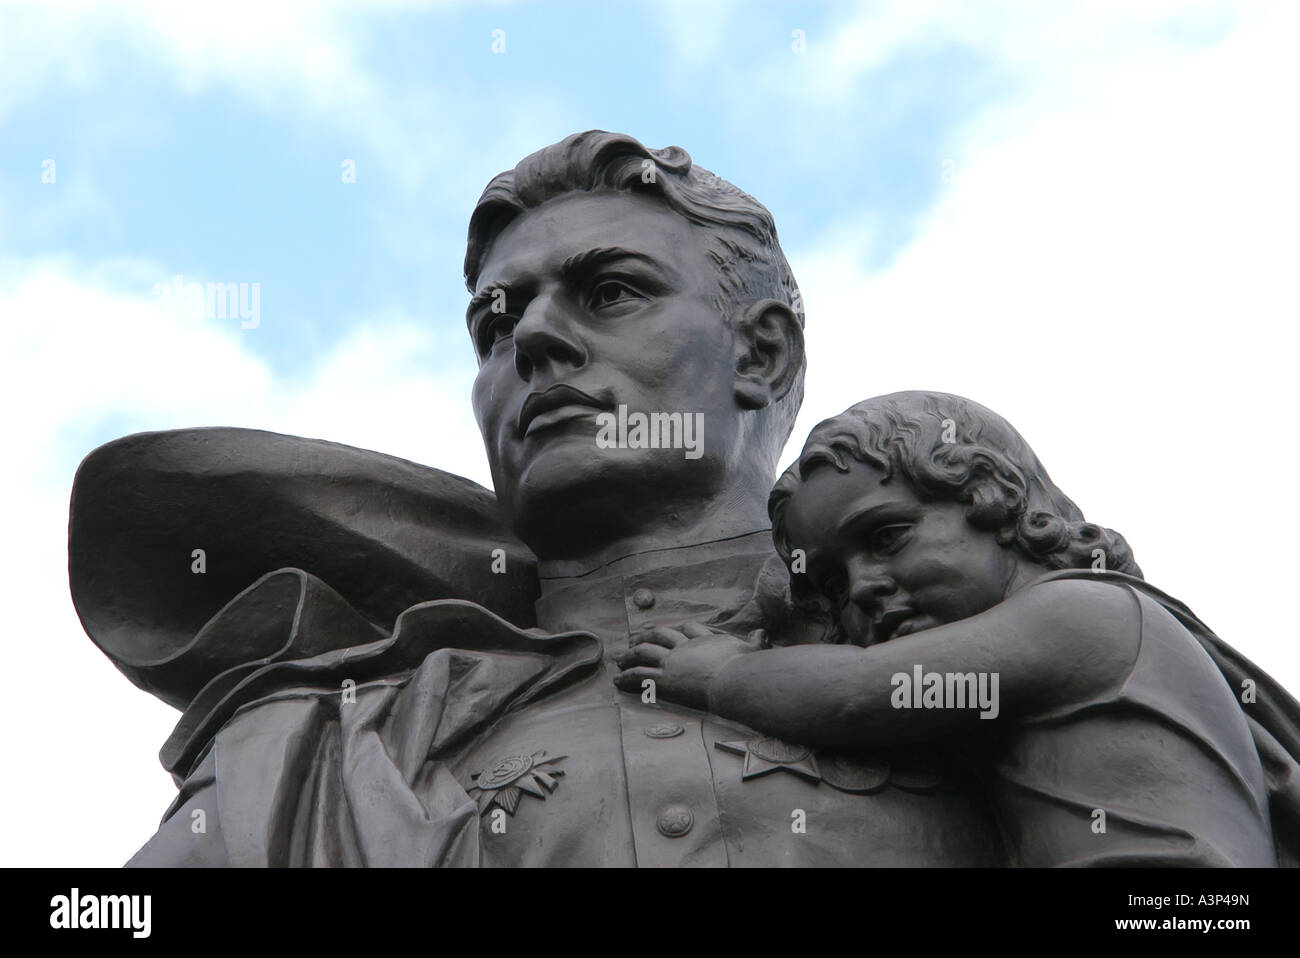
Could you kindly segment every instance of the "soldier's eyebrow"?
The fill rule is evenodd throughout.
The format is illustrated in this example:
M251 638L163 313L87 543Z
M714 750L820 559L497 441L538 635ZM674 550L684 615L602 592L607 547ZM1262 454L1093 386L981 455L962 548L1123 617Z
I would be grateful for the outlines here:
M493 299L500 290L508 294L511 285L507 282L498 282L486 286L472 296L466 311L467 321L469 321L475 312Z
M670 267L646 253L615 246L613 247L597 247L570 256L561 264L561 272L567 282L576 282L585 278L602 266L614 261L626 259L638 260L672 279L677 275Z

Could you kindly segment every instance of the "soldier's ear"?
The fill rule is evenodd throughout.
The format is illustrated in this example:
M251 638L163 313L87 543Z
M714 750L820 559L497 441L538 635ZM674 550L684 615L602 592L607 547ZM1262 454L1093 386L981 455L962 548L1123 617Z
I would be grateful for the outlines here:
M734 324L736 377L734 392L738 402L744 408L759 409L779 401L793 387L804 364L804 347L803 330L797 317L788 305L776 299L766 299L750 305Z

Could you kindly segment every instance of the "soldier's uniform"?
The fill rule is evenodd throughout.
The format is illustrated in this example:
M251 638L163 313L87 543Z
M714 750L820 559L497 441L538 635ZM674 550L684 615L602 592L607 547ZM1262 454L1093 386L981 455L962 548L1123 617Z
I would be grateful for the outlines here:
M629 633L647 624L674 626L689 621L716 621L738 610L750 596L758 569L772 554L770 534L763 532L735 539L624 558L583 577L543 580L537 622L549 633L581 628L598 634L605 649L600 668L578 684L505 717L452 764L481 806L480 859L484 866L577 865L645 866L984 865L1003 863L998 829L974 782L954 775L938 755L902 766L881 754L835 757L764 737L746 728L666 701L614 689L615 657L628 647ZM544 751L542 770L552 781L539 787L522 772L529 790L515 795L516 773ZM498 797L504 791L513 812L505 812Z

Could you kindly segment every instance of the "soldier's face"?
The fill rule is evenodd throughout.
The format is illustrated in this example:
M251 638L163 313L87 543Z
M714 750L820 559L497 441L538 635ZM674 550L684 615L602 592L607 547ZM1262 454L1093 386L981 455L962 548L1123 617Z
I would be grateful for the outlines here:
M703 232L657 199L622 190L563 195L514 219L498 237L485 260L466 319L481 366L473 388L473 406L485 443L499 499L526 542L530 528L586 518L609 522L666 507L673 498L697 497L717 487L735 460L739 424L732 337L716 307L718 276L704 248ZM638 448L634 431L601 434L600 413L617 413L623 405L632 425L636 414L681 414L682 425L703 426L702 435L680 436L699 448ZM618 514L601 507L616 503Z

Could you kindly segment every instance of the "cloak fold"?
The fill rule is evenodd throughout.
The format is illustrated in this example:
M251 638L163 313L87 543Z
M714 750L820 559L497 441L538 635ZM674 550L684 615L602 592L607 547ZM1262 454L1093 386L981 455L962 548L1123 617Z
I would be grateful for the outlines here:
M437 598L469 599L521 626L532 626L538 588L535 557L508 529L491 491L458 476L393 457L327 442L246 429L202 428L130 435L96 449L81 464L74 482L70 508L69 575L74 605L89 636L134 684L181 710L219 673L250 661L286 656L283 633L206 624L251 583L276 570L296 567L332 585L360 618L385 632L404 609ZM264 613L296 605L298 587L288 580L261 589L241 604L253 624ZM195 572L194 550L202 549L206 572ZM348 628L365 631L359 621Z
M269 574L253 584L210 621L203 631L215 634L232 634L256 616L256 627L267 645L282 650L276 656L240 664L214 677L190 703L159 755L178 783L189 775L211 741L242 707L288 689L295 695L342 696L345 683L401 685L434 652L449 649L466 656L490 654L532 658L529 685L502 689L477 689L469 699L445 703L449 729L472 730L499 716L504 701L516 706L548 691L576 665L591 665L600 660L600 646L595 637L585 632L547 634L535 629L522 630L475 603L462 600L437 600L415 605L401 613L390 636L372 627L329 586L300 570L286 569ZM263 592L284 593L286 585L293 585L298 601L275 608L263 599ZM487 713L479 714L485 703L507 696ZM440 732L440 745L449 745L449 731Z
M315 656L235 668L215 679L191 704L162 753L182 789L163 824L204 788L211 790L229 863L234 866L345 866L394 867L475 866L478 862L479 808L448 763L474 736L503 715L591 673L600 663L601 645L592 634L577 632L548 635L518 628L471 602L443 599L414 606L400 616L393 632L362 645L341 647L357 623L336 615L343 602L329 587L297 570L282 570L256 583L208 625L214 627L284 579L300 583L300 603L264 625L295 635L284 646L333 647Z

